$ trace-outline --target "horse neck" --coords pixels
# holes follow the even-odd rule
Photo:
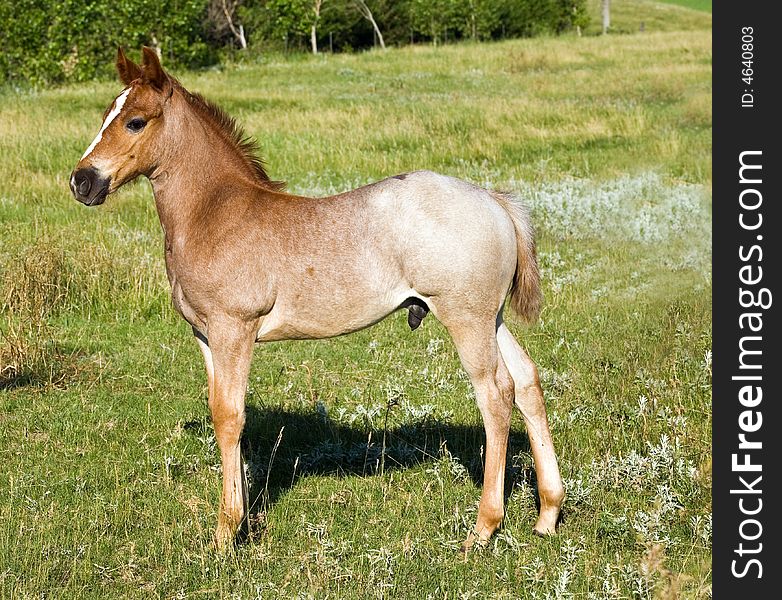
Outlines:
[[[188,225],[201,218],[213,203],[223,201],[227,187],[235,191],[244,184],[250,189],[256,186],[236,150],[205,117],[192,108],[179,92],[175,92],[171,99],[174,104],[167,120],[164,134],[160,144],[159,162],[149,178],[152,184],[156,207],[166,236],[182,237],[189,230]]]

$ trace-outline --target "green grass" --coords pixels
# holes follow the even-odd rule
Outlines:
[[[681,6],[692,9],[712,13],[712,0],[663,0],[664,2]]]
[[[541,321],[531,329],[509,322],[540,367],[568,498],[558,536],[542,540],[530,535],[536,514],[534,471],[522,420],[514,416],[507,477],[509,493],[505,526],[485,550],[461,558],[455,550],[473,522],[480,492],[482,431],[477,409],[449,338],[433,318],[411,334],[402,313],[358,334],[329,341],[277,343],[257,347],[251,375],[245,448],[255,501],[251,539],[224,557],[210,547],[219,493],[219,461],[206,405],[204,368],[189,329],[170,307],[160,229],[147,182],[124,189],[97,210],[79,206],[66,189],[69,172],[99,127],[101,113],[121,87],[108,81],[27,93],[4,91],[0,99],[0,241],[0,593],[1,597],[452,598],[648,598],[678,590],[681,598],[706,597],[711,585],[710,350],[711,36],[707,14],[702,27],[616,36],[525,40],[495,44],[411,48],[349,56],[275,57],[214,72],[178,74],[186,85],[218,101],[259,139],[272,177],[286,179],[295,192],[328,193],[401,171],[428,168],[522,194],[533,207],[547,300]],[[271,450],[282,429],[280,448],[270,465]]]
[[[676,31],[711,29],[711,0],[669,0],[661,2],[650,0],[611,0],[610,13],[610,33],[617,34],[638,33],[641,29],[645,32]],[[584,31],[588,35],[600,33],[602,23],[601,0],[588,0],[587,8],[591,21]]]

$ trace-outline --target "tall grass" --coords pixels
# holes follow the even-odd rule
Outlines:
[[[210,546],[219,493],[219,459],[205,401],[204,367],[186,326],[171,308],[162,257],[162,237],[147,183],[134,184],[92,211],[74,202],[67,189],[69,171],[93,136],[118,84],[103,82],[30,93],[4,91],[0,105],[0,164],[6,180],[0,194],[0,361],[0,588],[2,597],[388,597],[599,598],[706,597],[710,591],[710,386],[711,380],[710,265],[711,105],[709,16],[703,14],[702,29],[534,40],[290,59],[275,57],[214,72],[179,74],[186,85],[218,101],[260,140],[272,177],[286,179],[297,193],[330,193],[398,172],[426,167],[520,194],[533,208],[546,300],[540,323],[525,329],[511,318],[509,323],[539,365],[568,496],[558,536],[543,541],[530,535],[536,512],[536,479],[521,419],[514,419],[507,475],[509,498],[504,527],[485,550],[460,559],[455,551],[474,520],[482,470],[482,426],[469,384],[447,334],[433,318],[411,334],[401,313],[352,336],[321,342],[274,343],[258,347],[251,371],[244,448],[254,504],[250,540],[225,557]]]
[[[26,384],[36,380],[50,385],[58,379],[58,364],[62,358],[52,341],[49,320],[50,316],[58,310],[66,292],[67,282],[62,281],[61,276],[65,272],[61,253],[37,247],[19,256],[4,274],[2,289],[4,293],[0,307],[0,312],[5,318],[5,326],[0,328],[0,338],[4,342],[0,346],[0,388]]]

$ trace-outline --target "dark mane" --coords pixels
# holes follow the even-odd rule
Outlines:
[[[237,124],[234,118],[229,115],[222,109],[199,94],[190,92],[175,79],[171,78],[176,88],[180,91],[191,107],[215,124],[219,131],[223,133],[225,139],[234,146],[259,183],[266,188],[276,191],[283,190],[286,185],[284,181],[272,181],[266,172],[263,160],[258,156],[259,146],[256,140],[250,136],[246,135],[242,128]]]

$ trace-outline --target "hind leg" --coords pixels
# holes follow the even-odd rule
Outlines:
[[[543,395],[536,366],[501,321],[497,333],[497,341],[503,359],[515,382],[515,403],[523,415],[527,429],[536,470],[540,503],[540,515],[533,531],[539,535],[553,534],[564,497],[564,491],[553,444],[549,429]]]
[[[448,324],[448,329],[453,338],[463,365],[470,377],[475,390],[477,402],[483,419],[486,437],[484,479],[476,525],[462,546],[463,551],[469,550],[476,542],[485,543],[500,525],[504,515],[504,483],[507,445],[513,402],[513,381],[500,355],[495,334],[494,317],[458,325]]]
[[[210,410],[214,399],[214,364],[211,349],[209,348],[208,341],[205,337],[194,329],[194,333],[196,340],[204,358],[207,375],[208,393],[208,403]]]

